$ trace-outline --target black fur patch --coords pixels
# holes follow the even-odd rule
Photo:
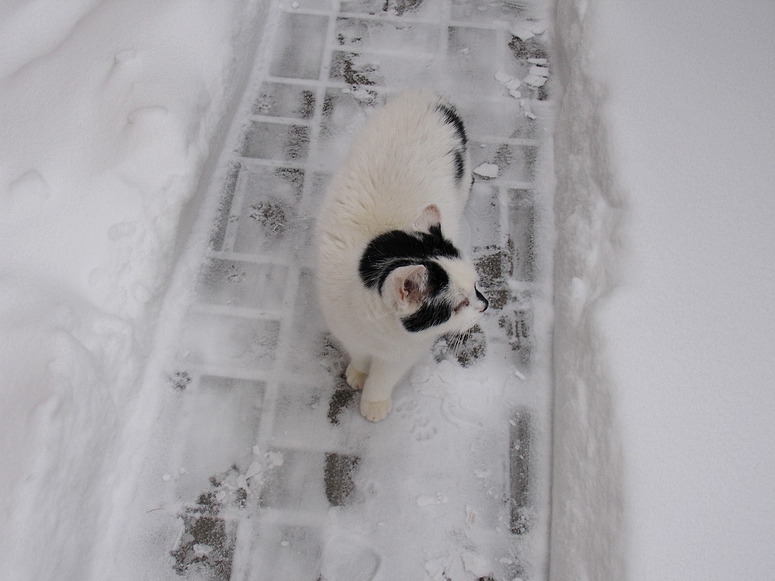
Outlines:
[[[436,225],[429,228],[429,232],[418,232],[410,233],[398,230],[388,232],[377,237],[371,241],[364,252],[359,265],[359,273],[365,286],[381,293],[384,282],[393,270],[400,267],[412,265],[422,265],[426,267],[427,273],[428,295],[418,311],[402,320],[403,327],[410,332],[418,332],[446,322],[452,315],[452,306],[444,296],[445,291],[449,288],[450,281],[447,272],[434,259],[441,257],[452,258],[460,258],[460,253],[453,243],[443,236],[440,226]]]
[[[455,178],[458,185],[461,183],[465,171],[465,167],[463,155],[458,149],[453,152],[454,157],[455,167]]]
[[[445,270],[437,263],[433,261],[421,262],[427,268],[429,290],[428,295],[419,309],[413,314],[402,319],[402,323],[405,329],[410,332],[418,332],[443,323],[450,319],[453,309],[450,303],[442,294],[449,288],[449,277]]]
[[[437,105],[437,111],[444,117],[444,122],[454,127],[456,138],[460,141],[461,147],[453,149],[450,153],[453,157],[455,168],[455,180],[459,186],[465,172],[465,164],[463,155],[467,147],[467,137],[464,125],[462,120],[452,106],[441,103]]]
[[[418,232],[410,233],[399,230],[387,232],[373,239],[366,248],[361,258],[359,266],[359,273],[364,284],[368,288],[377,290],[381,293],[383,284],[390,272],[396,268],[413,264],[425,264],[430,260],[440,257],[459,258],[460,253],[453,243],[443,236],[440,226],[436,225],[429,228],[430,232]]]
[[[439,301],[437,302],[430,302],[422,305],[420,309],[411,316],[402,319],[402,323],[405,329],[409,332],[418,332],[444,323],[449,320],[452,314],[452,307],[445,301]]]
[[[463,122],[453,107],[443,103],[441,103],[436,106],[437,111],[441,113],[444,118],[444,122],[450,124],[455,128],[455,132],[464,149],[467,145],[467,136]]]

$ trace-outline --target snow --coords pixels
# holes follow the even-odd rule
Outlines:
[[[771,32],[775,23],[775,5],[761,1],[703,13],[699,21],[683,7],[662,1],[646,10],[614,10],[600,23],[602,41],[624,46],[620,22],[640,21],[638,29],[630,28],[629,47],[644,41],[647,34],[668,40],[648,58],[628,48],[610,62],[611,75],[618,79],[611,92],[612,147],[619,152],[620,169],[632,206],[628,230],[630,263],[625,265],[623,287],[601,314],[601,324],[608,343],[614,381],[620,386],[623,446],[626,452],[629,517],[631,521],[631,565],[634,579],[645,579],[644,566],[650,565],[649,577],[672,575],[685,579],[768,578],[775,564],[771,547],[775,538],[775,422],[775,309],[771,306],[775,283],[775,189],[775,111],[771,105],[775,84],[775,44]],[[661,103],[648,97],[646,77],[659,74],[672,96]],[[660,67],[677,54],[692,67]],[[649,120],[660,119],[660,134],[647,131]],[[739,83],[740,66],[758,73]],[[648,313],[648,326],[638,322],[639,313]]]
[[[487,178],[494,178],[498,177],[499,173],[499,169],[496,164],[488,163],[483,163],[473,169],[473,171],[476,175]]]
[[[229,79],[245,6],[238,2],[222,6],[206,2],[10,2],[0,8],[0,122],[3,127],[0,149],[0,363],[4,397],[0,410],[0,452],[4,460],[0,485],[0,543],[5,548],[0,577],[20,579],[87,578],[90,558],[107,523],[113,483],[121,477],[121,467],[115,464],[136,395],[133,391],[147,353],[153,302],[167,282],[181,211],[193,193],[214,134],[226,110]]]
[[[559,108],[555,129],[555,251],[553,463],[550,579],[768,579],[775,565],[775,421],[775,292],[775,114],[774,7],[764,0],[745,3],[655,2],[646,6],[585,0],[558,0],[551,58],[532,58],[521,75],[499,62],[486,71],[474,47],[490,37],[460,33],[456,71],[519,100],[513,106],[530,118],[530,102],[515,89],[533,91],[546,83]],[[176,489],[197,495],[213,464],[232,462],[218,451],[244,448],[242,472],[229,472],[213,497],[221,503],[258,489],[278,474],[290,474],[314,454],[253,446],[258,413],[254,380],[246,379],[223,397],[217,384],[204,387],[180,416],[188,447],[164,465],[155,448],[186,447],[154,423],[163,410],[180,412],[174,395],[163,403],[157,373],[163,367],[157,332],[175,316],[168,304],[187,300],[172,276],[173,266],[195,269],[181,251],[200,206],[200,184],[212,171],[210,156],[224,139],[257,43],[249,27],[266,6],[246,0],[213,3],[204,0],[72,1],[6,2],[0,9],[0,342],[3,397],[0,407],[0,546],[0,579],[101,579],[131,575],[134,569],[118,571],[137,547],[157,546],[169,559],[169,537],[191,543],[192,555],[216,559],[223,548],[191,537],[161,518]],[[289,568],[319,559],[328,578],[377,576],[385,560],[411,553],[406,579],[419,569],[431,579],[469,579],[515,568],[517,553],[493,559],[461,547],[486,546],[499,523],[500,500],[487,489],[503,468],[488,462],[498,433],[489,420],[514,393],[530,402],[533,376],[509,365],[495,365],[489,379],[429,356],[411,373],[406,391],[398,393],[394,421],[366,433],[355,415],[341,421],[374,455],[364,460],[363,494],[385,497],[369,514],[332,509],[325,542],[312,553],[306,534],[285,535],[271,521],[260,526],[266,545],[252,547],[254,562],[282,550]],[[215,308],[195,315],[183,340],[182,358],[200,365],[247,364],[274,358],[278,331],[263,321],[223,328]],[[269,281],[263,295],[209,295],[214,304],[234,299],[262,312],[280,308],[285,273],[255,268],[237,272],[237,283]],[[333,433],[296,400],[282,400],[277,417],[291,443],[301,422],[325,444]],[[428,520],[458,534],[428,539],[429,552],[401,544],[407,530],[425,530]],[[415,61],[384,68],[408,83],[442,73]],[[548,20],[513,23],[509,30],[525,41],[547,33]],[[158,496],[144,497],[137,479],[150,473]],[[505,180],[496,164],[480,163],[479,175]],[[350,137],[346,131],[329,142],[336,158]],[[168,379],[182,390],[193,380],[177,370]],[[461,467],[475,484],[443,480]],[[255,334],[270,339],[251,352],[243,346]],[[130,522],[157,527],[132,538]],[[150,550],[138,571],[169,565],[151,560]],[[288,6],[303,19],[309,3],[292,2]],[[154,447],[144,439],[158,433],[169,439]],[[366,89],[344,89],[364,100],[371,97]],[[383,43],[396,43],[396,31],[385,30]],[[476,188],[475,204],[491,202]],[[482,143],[481,162],[494,153]],[[320,500],[311,493],[299,501],[314,504]],[[235,241],[238,250],[257,241]],[[189,451],[205,450],[206,462]]]
[[[711,11],[703,2],[659,2],[648,5],[559,2],[556,37],[564,54],[566,92],[557,131],[558,211],[556,365],[555,454],[552,577],[559,579],[689,579],[770,578],[775,559],[770,548],[775,540],[775,470],[771,455],[775,446],[775,357],[775,315],[770,302],[775,286],[774,232],[775,114],[770,101],[775,87],[772,30],[775,12],[770,2],[716,3]],[[739,83],[740,66],[757,73]]]

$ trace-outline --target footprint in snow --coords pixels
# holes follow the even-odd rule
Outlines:
[[[405,400],[397,404],[395,409],[398,415],[409,422],[411,425],[411,432],[417,441],[423,441],[431,439],[437,432],[436,427],[430,422],[430,418],[419,410],[419,406],[416,400]]]

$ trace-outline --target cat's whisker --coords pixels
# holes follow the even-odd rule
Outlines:
[[[459,331],[454,333],[450,336],[449,348],[453,355],[457,356],[460,352],[465,342],[470,334],[470,331],[466,331],[460,332]]]

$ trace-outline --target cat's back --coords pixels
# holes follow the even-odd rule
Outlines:
[[[338,245],[363,246],[371,239],[386,231],[404,228],[414,220],[426,205],[435,204],[440,208],[443,227],[453,241],[456,237],[462,212],[470,188],[471,176],[467,139],[463,124],[452,105],[430,90],[405,90],[372,114],[354,141],[347,159],[333,179],[327,192],[319,220],[319,233],[334,237]]]

